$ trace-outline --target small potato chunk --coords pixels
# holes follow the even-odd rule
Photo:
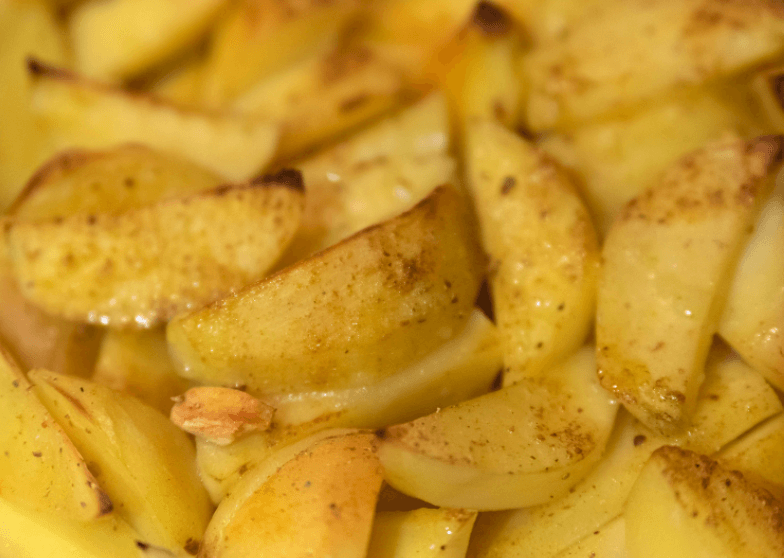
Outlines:
[[[625,511],[627,546],[630,555],[636,558],[710,558],[719,556],[731,558],[745,558],[752,556],[763,558],[780,558],[784,553],[784,533],[780,527],[784,522],[784,507],[766,491],[757,488],[736,471],[730,471],[707,457],[672,446],[664,446],[655,452],[642,471],[629,497]]]
[[[227,386],[245,385],[249,393],[259,396],[368,386],[394,374],[456,335],[468,321],[481,280],[482,256],[467,228],[464,202],[452,187],[440,187],[413,209],[379,225],[366,229],[333,247],[200,310],[177,317],[168,324],[167,337],[173,357],[180,363],[183,376],[202,383]]]
[[[269,122],[227,113],[204,112],[179,107],[140,93],[133,93],[94,82],[72,73],[30,59],[28,67],[32,81],[31,102],[32,109],[51,134],[54,145],[61,149],[103,149],[130,142],[141,143],[162,151],[171,153],[198,163],[231,180],[247,180],[262,170],[272,158],[278,141],[278,128]]]
[[[0,345],[0,423],[4,426],[0,430],[0,477],[2,484],[0,503],[4,501],[30,510],[59,516],[65,520],[84,521],[95,519],[112,511],[113,505],[109,497],[99,486],[76,447],[31,390],[30,383],[4,348]],[[0,541],[4,539],[0,526]]]
[[[274,471],[256,470],[257,478],[246,478],[254,485],[252,490],[239,488],[220,505],[208,528],[200,555],[206,558],[254,558],[258,556],[288,558],[304,558],[308,556],[330,556],[346,558],[365,558],[376,502],[383,478],[381,467],[375,454],[373,435],[358,433],[329,438],[310,446]]]
[[[576,124],[627,109],[674,88],[700,84],[716,78],[735,74],[751,66],[771,59],[784,50],[784,14],[777,2],[737,0],[718,1],[692,0],[633,0],[613,3],[612,8],[600,10],[583,18],[566,33],[535,48],[527,58],[524,72],[530,85],[526,111],[527,123],[535,131],[572,127]]]
[[[442,558],[465,558],[471,531],[477,516],[477,512],[457,509],[428,509],[424,508],[410,511],[392,512],[378,512],[374,518],[373,530],[366,558],[411,558],[431,556]]]
[[[191,441],[159,412],[131,397],[85,380],[60,375],[37,369],[29,374],[36,394],[63,428],[94,471],[99,482],[115,503],[116,512],[141,534],[144,541],[170,549],[195,554],[212,510],[207,493],[202,487],[196,472],[194,450]]]
[[[775,177],[781,166],[784,137],[765,136],[746,142],[736,140],[715,143],[682,159],[665,173],[655,186],[628,204],[610,230],[603,248],[604,263],[598,293],[596,334],[599,372],[602,385],[614,394],[638,418],[652,428],[664,433],[672,433],[688,424],[703,377],[703,366],[723,308],[724,298],[732,273],[759,209],[772,191]]]
[[[496,123],[479,120],[469,123],[466,132],[468,181],[477,209],[485,249],[491,258],[489,282],[493,297],[495,314],[504,349],[505,385],[510,385],[526,377],[533,377],[570,355],[583,344],[593,322],[598,264],[598,246],[590,216],[569,178],[555,163],[529,143]]]
[[[39,223],[13,222],[6,234],[14,273],[25,296],[49,312],[72,320],[118,327],[148,328],[165,321],[178,312],[203,305],[260,278],[276,261],[294,235],[303,206],[302,178],[294,171],[284,171],[244,185],[225,186],[188,197],[165,201],[120,213],[80,214]]]
[[[228,0],[191,0],[185,3],[175,0],[110,0],[99,2],[88,2],[76,8],[69,16],[69,30],[75,56],[76,68],[85,75],[111,81],[134,76],[169,57],[198,39]]]
[[[496,510],[537,505],[563,495],[582,478],[599,459],[610,434],[617,406],[601,389],[595,377],[595,361],[590,348],[586,347],[564,363],[540,378],[524,380],[517,384],[437,412],[409,423],[390,427],[377,432],[380,439],[379,456],[385,468],[385,480],[397,490],[438,506],[486,510]]]

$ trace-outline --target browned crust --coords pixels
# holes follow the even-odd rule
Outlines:
[[[477,5],[472,16],[471,23],[480,31],[485,35],[491,37],[501,37],[509,33],[512,27],[512,22],[506,13],[494,3],[486,1],[480,1]]]
[[[291,168],[284,168],[273,174],[265,174],[255,179],[251,183],[254,185],[273,186],[278,185],[284,186],[298,192],[305,193],[305,186],[303,176],[299,170]]]

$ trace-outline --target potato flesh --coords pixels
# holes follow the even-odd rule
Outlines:
[[[570,180],[556,164],[530,144],[498,125],[488,121],[473,121],[466,130],[468,180],[480,223],[485,248],[491,259],[490,283],[498,326],[504,348],[505,386],[527,377],[535,377],[572,353],[584,343],[593,319],[598,261],[598,246],[590,217]]]
[[[586,537],[555,555],[555,558],[583,558],[591,556],[602,558],[625,558],[629,556],[626,549],[625,538],[625,521],[623,515],[604,525]]]
[[[775,176],[780,166],[782,139],[777,136],[764,136],[755,140],[719,142],[684,158],[665,173],[656,186],[628,204],[608,234],[602,253],[604,261],[598,292],[596,333],[599,373],[603,386],[615,394],[632,414],[654,429],[664,432],[673,432],[687,424],[702,380],[703,365],[723,307],[725,291],[738,258],[761,205],[770,194]]]
[[[367,553],[367,558],[406,558],[420,556],[437,555],[442,558],[465,558],[469,537],[477,515],[475,511],[443,508],[439,509],[421,509],[399,512],[380,512],[375,515],[372,533]]]

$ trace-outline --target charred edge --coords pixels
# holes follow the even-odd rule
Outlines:
[[[62,79],[66,79],[74,77],[72,73],[64,69],[49,65],[33,57],[28,57],[26,60],[27,67],[29,75],[33,77],[48,77]]]
[[[108,514],[112,512],[114,508],[113,503],[110,498],[106,493],[99,489],[98,491],[99,509],[99,516],[103,516]]]
[[[198,554],[200,549],[200,541],[196,540],[192,538],[189,538],[184,546],[185,552],[189,554],[194,556]]]
[[[497,6],[491,2],[481,1],[478,4],[473,14],[472,19],[473,24],[484,34],[488,36],[497,37],[502,36],[508,33],[511,27],[511,22],[506,13]]]
[[[764,135],[751,140],[748,145],[748,151],[751,152],[763,154],[768,165],[778,164],[784,160],[784,135]]]
[[[377,430],[374,432],[375,437],[379,440],[384,440],[388,437],[388,433],[386,428],[382,428]]]
[[[136,541],[136,545],[140,550],[145,551],[146,551],[150,548],[149,544],[145,543],[141,541]]]
[[[296,191],[304,193],[305,189],[304,180],[302,174],[298,169],[283,169],[273,174],[266,174],[253,180],[253,184],[263,185],[272,184],[277,184],[282,185]]]
[[[770,87],[772,90],[775,98],[780,108],[784,109],[784,74],[777,74],[770,77],[769,80]]]
[[[56,391],[62,396],[82,414],[89,420],[93,423],[93,418],[91,415],[78,399],[72,396],[65,390],[61,388],[53,382],[48,382],[49,386],[53,388]]]

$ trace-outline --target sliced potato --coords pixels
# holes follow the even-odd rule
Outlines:
[[[583,539],[556,554],[554,558],[584,558],[592,556],[596,558],[627,558],[628,554],[626,550],[625,539],[625,519],[621,516],[604,525]]]
[[[635,416],[651,427],[662,432],[673,432],[687,425],[702,381],[703,367],[713,335],[716,331],[732,272],[759,209],[772,190],[776,174],[781,166],[783,137],[765,136],[746,142],[735,140],[715,143],[682,159],[667,171],[655,186],[628,204],[609,232],[603,248],[604,263],[598,294],[596,331],[599,373],[602,385],[616,395]]]
[[[567,35],[574,26],[579,26],[583,19],[597,12],[611,9],[617,4],[617,0],[492,0],[497,4],[509,12],[520,22],[536,44],[545,43],[549,40]]]
[[[740,473],[728,470],[709,458],[671,446],[664,446],[656,451],[643,469],[630,494],[625,513],[627,546],[630,554],[636,558],[658,558],[664,556],[675,558],[695,558],[723,556],[737,558],[752,556],[773,558],[784,555],[784,535],[781,526],[784,521],[784,507],[766,491],[758,489],[746,480]]]
[[[77,69],[88,76],[110,80],[115,80],[134,76],[169,57],[198,39],[228,0],[198,0],[184,3],[173,0],[110,0],[101,2],[88,2],[76,8],[69,16],[69,28]]]
[[[454,182],[456,161],[449,155],[450,145],[449,118],[445,97],[440,94],[433,94],[412,106],[366,130],[296,165],[302,171],[308,192],[302,224],[289,251],[288,259],[300,259],[335,243],[364,228],[389,218],[413,206],[439,185]]]
[[[130,142],[142,143],[159,150],[175,154],[198,163],[222,176],[239,181],[248,179],[263,169],[273,156],[278,138],[277,127],[269,122],[227,113],[210,113],[179,107],[140,93],[133,93],[93,82],[76,75],[32,60],[28,63],[32,80],[31,93],[32,109],[51,134],[55,145],[61,149],[102,149]]]
[[[408,558],[420,556],[436,555],[442,558],[465,558],[467,548],[471,531],[478,512],[458,509],[445,509],[419,509],[411,511],[391,512],[380,512],[375,515],[372,533],[367,553],[367,558]]]
[[[36,394],[63,428],[93,469],[98,480],[116,504],[117,513],[139,532],[146,542],[177,551],[183,550],[195,555],[212,510],[208,497],[196,474],[194,449],[191,441],[159,412],[131,397],[85,380],[60,375],[37,369],[29,374]]]
[[[266,470],[260,469],[246,479],[246,486],[239,488],[221,503],[210,524],[200,556],[207,558],[273,556],[339,556],[349,558],[364,558],[371,532],[375,505],[382,480],[382,470],[375,454],[373,435],[358,433],[329,438],[316,443],[276,469]]]
[[[477,119],[469,123],[466,133],[468,183],[475,202],[485,248],[491,259],[489,282],[493,297],[495,314],[504,349],[505,385],[510,385],[523,378],[536,376],[572,353],[583,344],[593,322],[599,250],[590,216],[569,178],[555,163],[529,143],[494,122]]]
[[[293,171],[284,171],[244,185],[225,186],[195,195],[126,211],[120,214],[80,214],[40,223],[13,222],[7,233],[9,252],[15,275],[25,296],[51,313],[78,321],[120,327],[152,328],[180,311],[205,304],[262,277],[282,253],[296,230],[303,203],[301,176]]]
[[[635,0],[614,3],[612,9],[600,10],[583,18],[566,33],[551,41],[545,41],[526,58],[525,74],[530,86],[526,110],[527,125],[535,131],[569,127],[601,116],[619,112],[674,88],[679,88],[738,73],[751,66],[771,59],[784,50],[784,17],[776,3],[739,0],[707,4],[702,0]]]
[[[105,515],[112,511],[113,505],[106,493],[101,489],[74,445],[31,390],[30,383],[4,348],[0,345],[0,419],[4,427],[0,431],[0,447],[3,451],[0,457],[0,477],[2,481],[2,501],[38,512],[55,515],[67,520],[85,521]]]
[[[337,245],[203,309],[176,318],[168,324],[167,337],[172,354],[180,364],[184,376],[202,383],[227,386],[244,385],[252,395],[272,395],[329,389],[334,390],[371,385],[419,359],[459,332],[470,316],[481,279],[482,257],[467,229],[463,201],[452,187],[440,187],[413,209],[385,223],[367,229]]]
[[[107,331],[101,342],[92,378],[94,382],[137,397],[149,405],[168,415],[173,404],[172,398],[183,394],[192,384],[179,376],[169,357],[164,331],[160,329],[146,331]]]
[[[486,510],[496,510],[537,505],[563,495],[582,478],[599,459],[610,434],[617,406],[600,387],[595,377],[595,361],[591,349],[587,347],[542,378],[524,380],[517,384],[437,412],[412,422],[387,428],[378,433],[381,440],[379,455],[385,470],[385,480],[397,490],[438,506]]]

